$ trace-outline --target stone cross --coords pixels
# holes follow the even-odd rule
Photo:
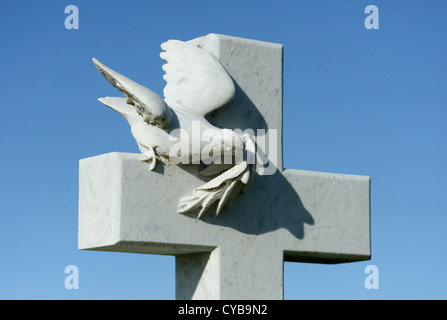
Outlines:
[[[258,171],[265,175],[257,174],[247,192],[239,195],[229,211],[224,211],[216,218],[211,212],[198,220],[195,215],[177,214],[178,200],[205,182],[197,175],[198,165],[160,165],[152,172],[143,161],[140,154],[110,153],[80,160],[79,229],[79,249],[169,255],[175,255],[176,299],[283,299],[283,261],[323,263],[337,263],[366,260],[370,259],[370,177],[286,169],[282,168],[282,99],[283,45],[212,34],[191,41],[214,54],[235,81],[237,90],[235,99],[230,105],[210,115],[208,120],[218,126],[233,129],[267,129],[265,139],[276,143],[267,143],[264,151],[274,162],[258,165]],[[296,149],[300,147],[297,138]]]

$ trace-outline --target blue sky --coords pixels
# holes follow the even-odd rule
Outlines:
[[[174,257],[166,256],[78,251],[77,246],[78,160],[112,151],[139,152],[126,122],[95,100],[100,96],[117,94],[94,69],[91,58],[96,57],[161,95],[164,84],[159,55],[161,43],[169,39],[189,40],[211,32],[284,44],[284,163],[287,168],[371,176],[371,211],[372,261],[333,265],[285,263],[285,299],[447,299],[447,211],[445,202],[447,174],[447,52],[446,1],[194,1],[171,1],[2,1],[0,5],[0,89],[2,93],[0,127],[2,142],[0,193],[0,299],[175,299]],[[64,8],[71,3],[79,8],[79,30],[66,30]],[[371,3],[379,8],[379,30],[366,30],[364,8]],[[379,290],[367,290],[364,285],[366,265],[377,265],[379,272]],[[64,285],[66,265],[76,265],[79,270],[79,290],[67,290]]]

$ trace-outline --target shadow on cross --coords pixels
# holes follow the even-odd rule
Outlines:
[[[281,228],[285,228],[298,239],[304,239],[304,224],[314,225],[314,220],[309,212],[305,209],[299,196],[280,170],[276,170],[275,174],[262,176],[256,174],[251,185],[246,192],[238,195],[230,210],[224,210],[215,218],[216,204],[212,205],[201,219],[206,223],[229,227],[244,233],[258,235]],[[236,94],[234,99],[230,104],[211,113],[207,118],[213,125],[223,128],[246,130],[252,128],[269,130],[266,121],[255,105],[236,82]],[[197,212],[186,215],[192,218],[197,218]],[[190,166],[181,168],[192,173]]]
[[[299,196],[296,192],[291,184],[286,179],[281,171],[277,170],[275,174],[267,176],[256,175],[247,192],[239,194],[229,211],[224,209],[216,218],[215,215],[216,205],[213,205],[201,219],[205,222],[210,224],[223,226],[232,228],[246,234],[258,235],[276,230],[280,228],[286,229],[298,239],[304,239],[304,224],[313,225],[314,220],[309,212],[303,205]],[[188,214],[189,217],[196,218],[195,214]]]
[[[234,130],[239,129],[243,131],[247,129],[264,129],[268,130],[267,124],[264,118],[255,105],[240,86],[234,81],[236,90],[234,99],[227,105],[212,112],[204,117],[215,126],[221,128],[226,128]]]

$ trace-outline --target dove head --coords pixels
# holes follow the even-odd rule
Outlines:
[[[208,130],[202,133],[202,147],[201,156],[202,160],[213,161],[229,161],[228,156],[232,156],[237,163],[242,161],[244,149],[244,144],[242,139],[240,135],[229,129],[216,129]],[[212,151],[212,154],[208,152]]]
[[[235,156],[237,161],[242,159],[237,159],[242,156],[244,149],[244,144],[242,139],[241,136],[232,130],[228,129],[223,129],[222,150],[223,154],[231,154]]]

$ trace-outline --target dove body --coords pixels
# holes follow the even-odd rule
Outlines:
[[[200,218],[213,203],[218,202],[216,216],[224,206],[231,207],[232,202],[240,191],[245,192],[251,182],[255,171],[254,161],[255,144],[248,134],[240,135],[229,129],[214,127],[204,116],[226,105],[234,99],[236,87],[231,77],[213,54],[190,43],[174,40],[169,40],[161,45],[162,51],[160,57],[167,62],[162,68],[166,73],[163,77],[167,83],[163,90],[164,99],[149,89],[131,80],[93,59],[94,64],[106,79],[115,87],[123,93],[124,97],[105,97],[97,100],[116,111],[129,122],[132,134],[146,162],[150,163],[150,170],[154,169],[158,160],[171,162],[175,164],[197,164],[201,162],[209,166],[199,174],[208,177],[215,177],[204,185],[194,189],[193,194],[180,200],[178,212],[185,213],[201,208],[198,217]]]
[[[201,161],[207,164],[214,162],[219,163],[225,155],[237,156],[241,154],[244,147],[243,139],[232,130],[215,127],[205,119],[204,115],[218,108],[232,100],[235,88],[231,78],[213,55],[187,43],[175,40],[171,40],[161,45],[165,51],[160,55],[167,63],[162,67],[166,72],[164,78],[168,83],[164,90],[165,100],[149,89],[120,74],[93,58],[94,64],[105,78],[123,94],[124,98],[114,97],[106,97],[97,99],[102,103],[119,113],[130,123],[132,133],[141,152],[145,157],[144,161],[151,162],[150,170],[154,169],[157,160],[168,159],[175,163],[197,163]],[[194,57],[200,59],[201,63],[185,64],[185,61],[194,61]],[[203,77],[205,69],[208,75]]]

